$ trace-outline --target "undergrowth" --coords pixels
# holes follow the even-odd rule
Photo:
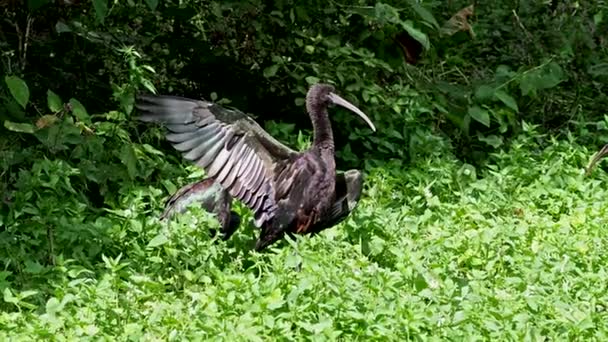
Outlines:
[[[600,169],[586,179],[582,173],[590,153],[573,138],[557,140],[537,134],[534,127],[525,125],[526,132],[515,139],[510,148],[493,154],[484,168],[474,168],[447,154],[422,159],[407,168],[393,167],[369,169],[360,206],[346,221],[314,238],[301,238],[273,246],[267,254],[250,251],[256,231],[250,224],[240,229],[228,243],[211,239],[206,228],[218,224],[211,216],[195,207],[166,226],[157,222],[164,190],[155,186],[143,186],[120,195],[125,208],[95,219],[94,225],[112,249],[102,251],[102,260],[88,264],[81,259],[58,257],[53,268],[30,262],[18,279],[3,271],[4,290],[0,326],[0,338],[13,340],[86,338],[148,340],[325,340],[329,339],[394,340],[547,340],[605,340],[608,334],[607,321],[608,282],[605,227],[608,223],[608,197],[604,185],[608,175]],[[246,221],[250,220],[249,212],[238,206]]]

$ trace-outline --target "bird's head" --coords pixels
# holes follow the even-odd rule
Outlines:
[[[339,105],[353,112],[361,117],[370,127],[375,133],[376,129],[371,120],[358,108],[346,100],[335,93],[335,89],[332,85],[319,83],[310,87],[306,99],[306,108],[309,113],[316,113],[323,109],[327,108],[334,105]]]

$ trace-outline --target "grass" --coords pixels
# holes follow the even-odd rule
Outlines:
[[[317,237],[288,241],[264,254],[251,252],[252,240],[257,234],[252,227],[241,228],[230,242],[211,241],[204,226],[216,224],[209,216],[195,208],[164,228],[156,221],[161,208],[162,191],[143,184],[135,191],[125,194],[123,210],[97,217],[91,224],[101,228],[112,249],[104,251],[103,261],[57,258],[57,266],[45,271],[35,264],[26,265],[21,276],[29,279],[4,287],[4,302],[0,316],[0,340],[26,340],[46,338],[57,340],[238,340],[485,340],[606,340],[608,336],[608,292],[607,255],[608,193],[605,186],[608,176],[599,166],[590,177],[585,178],[583,168],[592,153],[572,140],[538,139],[530,134],[518,138],[507,151],[494,155],[484,168],[473,169],[448,155],[429,157],[404,169],[390,163],[367,174],[365,194],[356,212],[341,224]],[[154,209],[149,213],[143,209],[150,203]],[[247,221],[249,213],[240,208]]]

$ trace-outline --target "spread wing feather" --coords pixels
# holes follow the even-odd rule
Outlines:
[[[273,217],[278,202],[290,186],[289,182],[294,180],[297,168],[287,166],[282,168],[280,178],[275,173],[275,167],[299,154],[278,141],[268,134],[252,119],[240,111],[227,109],[210,102],[171,96],[141,96],[137,107],[142,113],[139,119],[146,122],[161,122],[168,128],[169,132],[166,137],[176,150],[180,151],[185,159],[190,160],[203,169],[233,196],[237,198],[254,211],[255,224],[259,227],[267,220]],[[281,188],[278,197],[276,191],[277,183]]]

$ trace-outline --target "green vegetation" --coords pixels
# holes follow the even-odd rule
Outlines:
[[[33,0],[1,2],[0,61],[0,339],[183,340],[336,340],[605,340],[608,336],[608,258],[603,248],[608,244],[608,177],[601,164],[587,177],[584,168],[594,152],[608,142],[607,91],[608,5],[601,1],[539,2],[497,1],[490,6],[479,3],[470,17],[460,10],[471,4],[457,1],[397,1],[352,3],[280,0],[274,1],[66,1]],[[208,230],[218,224],[212,216],[195,207],[166,225],[157,221],[165,199],[183,185],[205,174],[187,163],[164,141],[161,129],[134,121],[133,96],[142,91],[206,98],[250,112],[272,135],[300,149],[310,142],[310,125],[302,104],[307,85],[321,81],[334,83],[339,92],[371,116],[379,130],[373,135],[355,118],[336,109],[332,117],[337,138],[337,167],[365,170],[365,189],[357,210],[339,225],[318,235],[275,244],[267,254],[252,251],[255,231],[249,210],[236,205],[245,223],[227,243],[210,238]]]

